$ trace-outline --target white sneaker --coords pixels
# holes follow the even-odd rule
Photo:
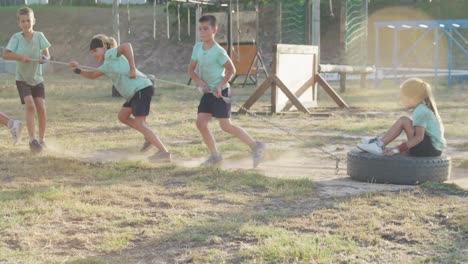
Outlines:
[[[13,140],[13,145],[15,145],[19,142],[21,138],[21,134],[23,127],[22,122],[18,120],[12,120],[13,124],[11,128],[10,127],[10,132],[12,136]]]
[[[377,141],[375,141],[371,143],[361,143],[357,144],[357,146],[360,150],[371,153],[377,155],[383,155],[385,147],[378,144]]]

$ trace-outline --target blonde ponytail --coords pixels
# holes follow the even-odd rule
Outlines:
[[[107,36],[103,34],[98,34],[93,37],[93,39],[98,39],[102,41],[102,43],[107,50],[110,49],[117,47],[117,43],[115,39],[112,37]]]

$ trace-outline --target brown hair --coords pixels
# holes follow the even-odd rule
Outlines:
[[[101,40],[104,48],[107,49],[111,49],[117,47],[117,43],[115,39],[112,37],[107,36],[103,34],[98,34],[93,37],[93,41],[94,39],[98,39]]]
[[[211,15],[205,15],[201,17],[200,16],[199,22],[201,23],[205,22],[209,22],[209,24],[213,27],[217,27],[217,20],[215,16]]]
[[[21,15],[27,15],[31,14],[34,18],[34,13],[32,9],[28,7],[22,7],[24,8],[20,8],[17,12],[17,19],[19,20]]]
[[[406,97],[417,100],[424,103],[434,114],[441,124],[442,123],[441,119],[439,115],[435,100],[433,96],[431,87],[428,83],[423,80],[419,78],[410,78],[402,83],[400,89],[401,87],[401,94]]]

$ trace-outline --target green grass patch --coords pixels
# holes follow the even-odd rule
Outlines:
[[[468,192],[457,185],[452,183],[446,183],[430,182],[426,182],[420,185],[420,187],[424,190],[433,192],[434,191],[441,193],[452,195],[467,196],[468,196]]]

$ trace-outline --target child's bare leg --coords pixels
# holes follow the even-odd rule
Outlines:
[[[34,117],[35,119],[36,108],[35,103],[32,96],[26,96],[24,97],[25,107],[25,116],[28,132],[30,139],[34,138],[35,136],[35,124]]]
[[[401,133],[403,131],[405,132],[408,140],[414,137],[414,130],[413,126],[412,121],[410,118],[403,116],[398,119],[390,128],[381,139],[385,146],[397,138]]]
[[[138,131],[142,133],[144,137],[154,145],[159,150],[164,152],[168,152],[167,148],[163,144],[157,135],[153,133],[151,129],[147,126],[145,121],[146,117],[145,116],[141,116],[134,118],[131,117],[132,111],[131,107],[123,107],[119,113],[118,118],[121,122]]]
[[[34,100],[37,112],[38,119],[39,135],[40,139],[44,139],[46,127],[46,111],[45,102],[44,98],[39,97],[35,97]]]
[[[9,123],[10,118],[4,114],[0,112],[0,124],[7,126],[8,126],[8,121]]]
[[[240,127],[235,125],[231,122],[230,118],[220,118],[219,121],[220,126],[222,130],[230,134],[235,136],[241,140],[244,143],[252,147],[255,143],[255,141],[245,130]]]
[[[160,151],[165,152],[169,152],[168,150],[157,135],[149,128],[145,121],[146,116],[138,116],[133,119],[133,124],[134,122],[135,129],[142,133],[145,138]]]
[[[211,153],[216,153],[218,152],[214,138],[212,134],[209,130],[208,127],[208,123],[212,116],[211,114],[207,113],[198,113],[196,124],[196,125],[202,136],[203,141],[207,146],[210,154]]]

